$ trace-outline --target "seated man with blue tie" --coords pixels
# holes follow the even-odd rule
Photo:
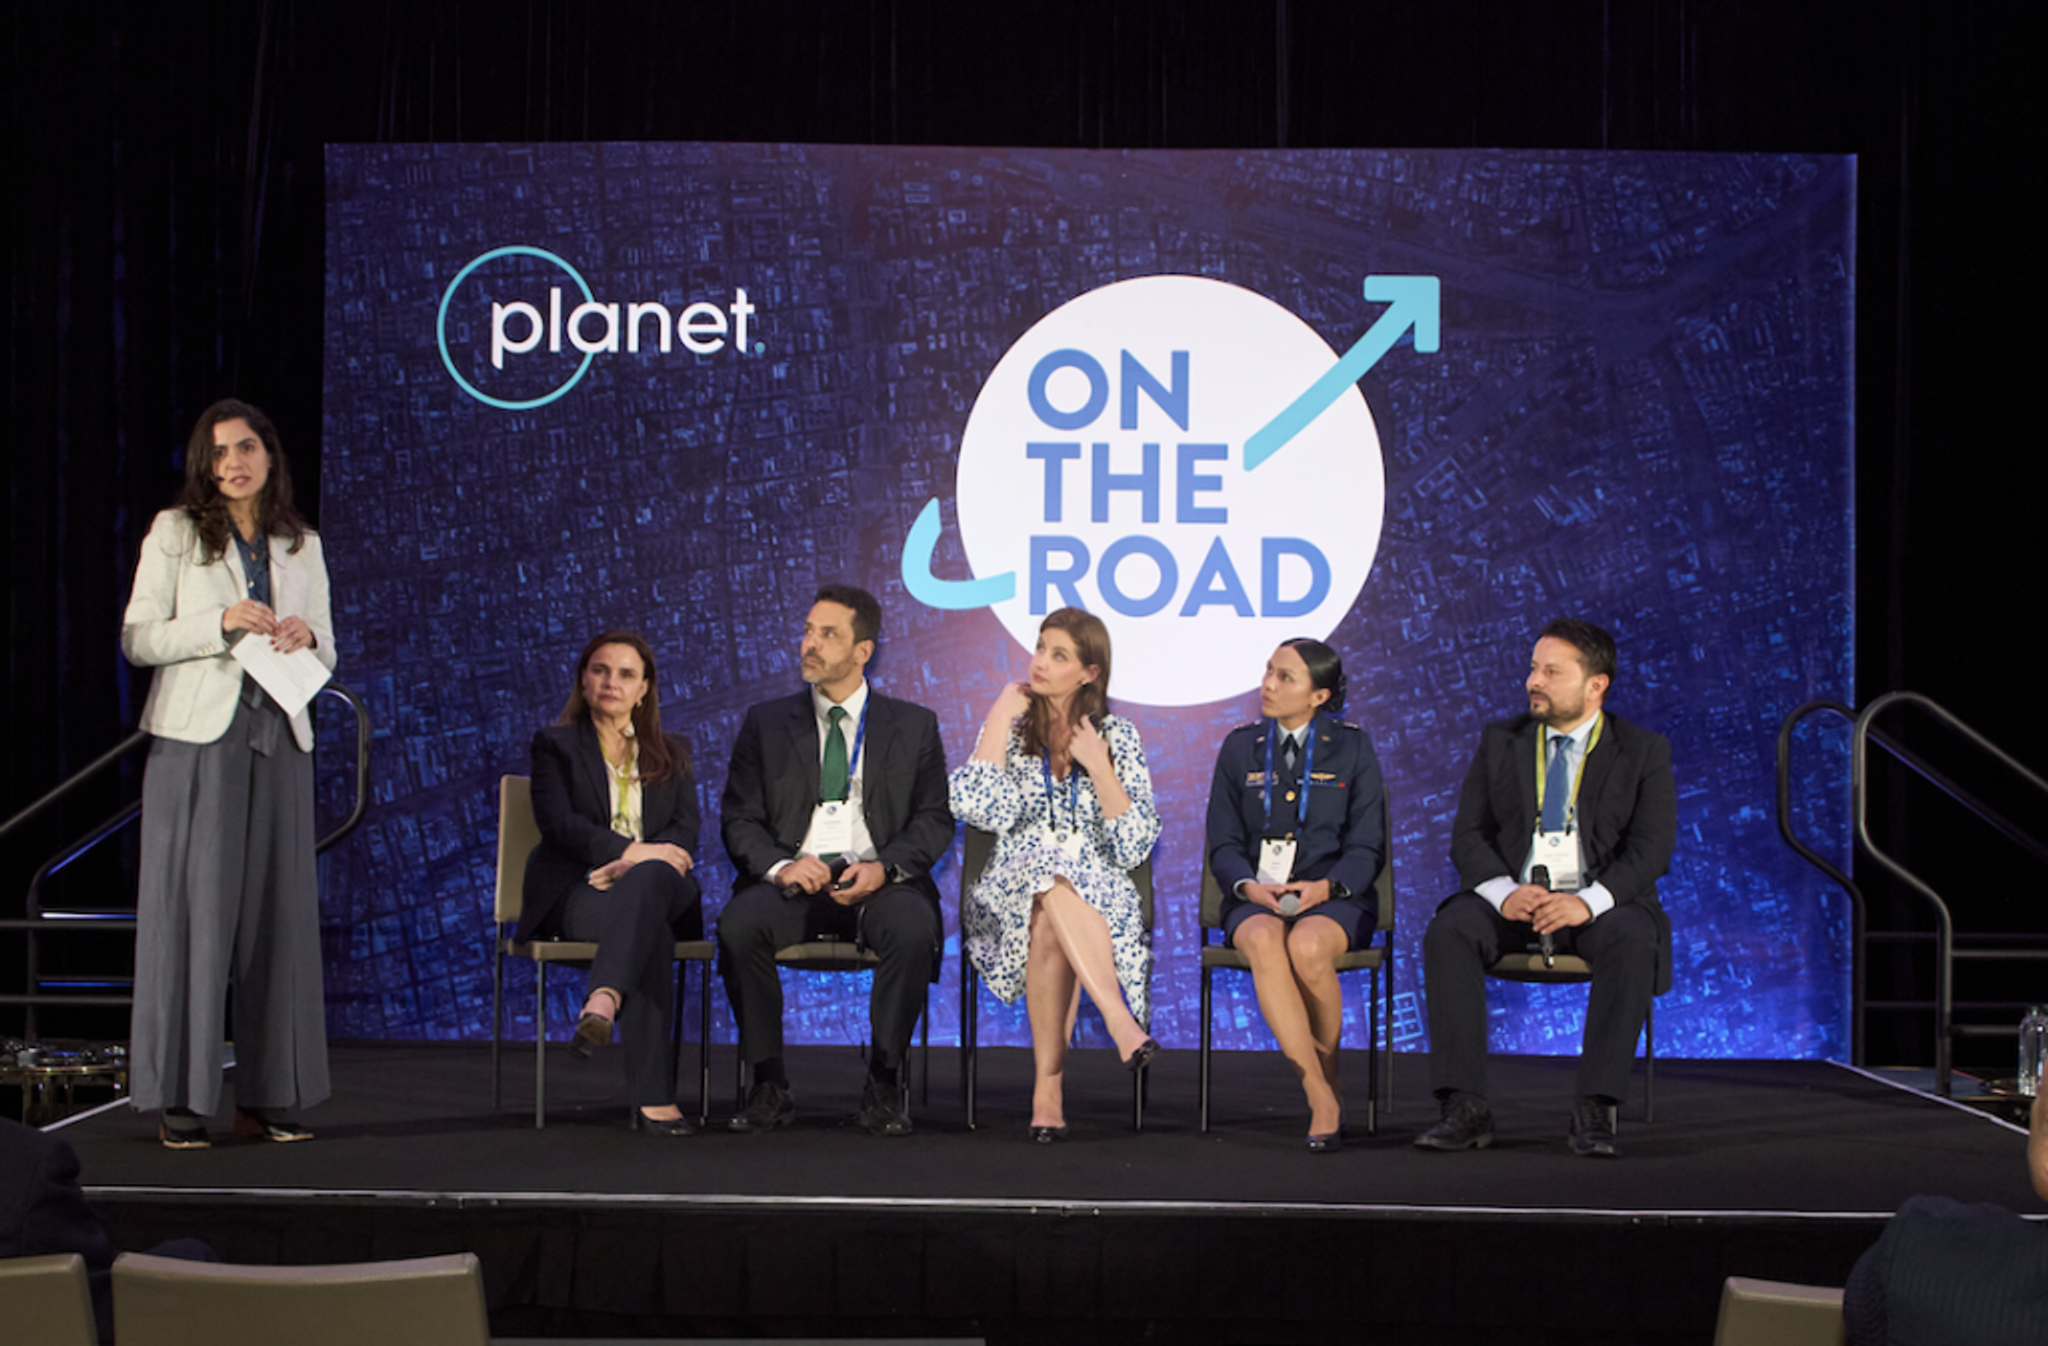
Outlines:
[[[1528,713],[1487,726],[1461,792],[1451,852],[1463,889],[1441,904],[1424,937],[1424,955],[1433,1087],[1443,1118],[1414,1142],[1420,1148],[1449,1151],[1485,1148],[1495,1135],[1486,1084],[1486,970],[1503,953],[1540,947],[1585,958],[1593,977],[1569,1136],[1575,1155],[1609,1158],[1617,1152],[1612,1113],[1625,1094],[1637,1038],[1660,979],[1669,979],[1669,929],[1653,885],[1669,868],[1676,832],[1676,797],[1669,742],[1602,709],[1616,672],[1615,644],[1607,632],[1587,622],[1562,618],[1546,625],[1535,645],[1526,686]]]
[[[938,722],[931,710],[873,692],[863,675],[877,648],[882,612],[872,594],[837,583],[820,588],[803,627],[799,658],[807,690],[750,707],[736,740],[722,801],[721,838],[736,870],[735,893],[717,922],[723,974],[738,1025],[742,1058],[752,1066],[753,1087],[731,1130],[756,1133],[787,1125],[796,1113],[783,1063],[782,998],[776,950],[828,935],[858,942],[878,957],[870,999],[871,1047],[859,1122],[871,1135],[900,1136],[912,1131],[900,1089],[900,1071],[940,953],[942,926],[932,867],[951,845],[954,829]]]

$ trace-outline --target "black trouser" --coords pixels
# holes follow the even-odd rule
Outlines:
[[[1439,1096],[1453,1090],[1486,1096],[1487,1026],[1485,971],[1503,951],[1520,952],[1537,939],[1531,924],[1506,920],[1484,899],[1468,891],[1447,899],[1432,919],[1424,938],[1424,960],[1430,1033],[1432,1086]],[[1654,994],[1658,923],[1651,910],[1625,902],[1586,925],[1556,932],[1554,948],[1586,958],[1593,975],[1578,1074],[1578,1095],[1625,1099],[1636,1042]]]
[[[589,973],[589,988],[610,987],[621,995],[617,1024],[622,1036],[627,1095],[630,1104],[650,1107],[675,1103],[676,1049],[670,1038],[675,992],[674,942],[701,937],[702,922],[699,887],[695,876],[679,876],[666,862],[650,861],[634,865],[609,890],[599,891],[582,882],[569,892],[559,909],[559,931],[571,941],[593,941],[599,946]]]
[[[725,908],[718,921],[722,973],[739,1027],[741,1057],[752,1065],[783,1054],[783,994],[774,955],[779,949],[832,933],[851,941],[857,933],[878,958],[870,1000],[871,1032],[876,1064],[899,1067],[906,1057],[931,977],[941,934],[938,911],[922,890],[905,884],[885,884],[858,907],[845,907],[822,895],[785,896],[782,889],[766,881],[738,891]]]

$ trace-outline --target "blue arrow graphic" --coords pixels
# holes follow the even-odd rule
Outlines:
[[[914,522],[906,538],[901,567],[902,578],[911,597],[930,608],[949,610],[980,608],[1009,600],[1016,592],[1015,572],[967,581],[941,580],[931,573],[931,561],[941,533],[941,513],[939,500],[929,499]]]
[[[1342,358],[1275,418],[1245,440],[1244,470],[1254,470],[1314,421],[1383,357],[1410,326],[1414,328],[1414,349],[1427,353],[1440,349],[1440,283],[1436,276],[1367,276],[1362,284],[1365,299],[1390,305]]]

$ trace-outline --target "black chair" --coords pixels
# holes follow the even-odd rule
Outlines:
[[[1384,1077],[1388,1110],[1392,1108],[1392,1061],[1393,933],[1395,921],[1390,807],[1382,810],[1383,835],[1389,840],[1386,861],[1374,884],[1378,910],[1375,932],[1379,941],[1366,948],[1348,951],[1335,960],[1338,974],[1366,970],[1372,975],[1368,996],[1368,1046],[1367,1133],[1376,1134],[1381,1082]],[[1225,895],[1204,858],[1200,912],[1202,945],[1199,1068],[1199,1130],[1209,1130],[1212,1039],[1212,978],[1218,968],[1250,973],[1250,963],[1243,953],[1222,943],[1222,912]]]
[[[1540,950],[1505,953],[1485,970],[1488,976],[1508,981],[1538,984],[1591,983],[1592,968],[1584,958],[1570,954],[1557,954],[1548,966]],[[1645,1071],[1644,1120],[1645,1124],[1654,1122],[1654,996],[1643,1029]],[[1660,996],[1670,989],[1667,972],[1659,977],[1655,994]],[[1610,1110],[1609,1124],[1616,1124],[1619,1108]]]
[[[546,1044],[545,1023],[545,973],[550,964],[587,969],[598,948],[595,943],[543,938],[515,944],[511,937],[523,911],[523,887],[527,857],[542,840],[532,808],[530,777],[509,774],[501,778],[498,847],[494,918],[492,1085],[493,1108],[500,1106],[502,1089],[503,989],[505,958],[531,959],[535,968],[535,1129],[544,1128]],[[674,956],[678,964],[701,964],[699,1007],[699,1123],[708,1119],[711,967],[717,948],[711,940],[677,941]],[[684,983],[678,982],[671,1039],[680,1045]]]
[[[965,947],[964,912],[968,894],[979,880],[993,852],[996,840],[995,834],[969,826],[965,830],[961,892],[962,922],[960,955],[961,977],[960,1013],[963,1100],[969,1129],[976,1127],[978,1083],[978,1000],[979,978]],[[1127,873],[1139,896],[1141,919],[1148,933],[1153,929],[1154,909],[1152,873],[1149,859]],[[1133,1076],[1133,1126],[1142,1131],[1149,1067],[1138,1070]]]
[[[853,941],[832,935],[781,948],[775,955],[776,966],[802,971],[856,973],[870,971],[879,965],[880,959],[876,954]],[[930,1070],[930,1034],[929,993],[927,989],[924,1008],[920,1011],[922,1064],[922,1102],[929,1104]],[[744,1108],[746,1100],[745,1062],[736,1052],[736,1107]],[[935,981],[940,955],[935,951],[933,977]],[[903,1095],[907,1107],[909,1088],[906,1074]]]

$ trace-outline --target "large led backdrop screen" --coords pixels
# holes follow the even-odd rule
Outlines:
[[[874,684],[936,710],[957,766],[1001,681],[1022,675],[1039,614],[1075,602],[1105,617],[1115,641],[1113,699],[1143,734],[1161,812],[1153,1031],[1170,1047],[1196,1041],[1202,816],[1218,743],[1255,714],[1262,664],[1278,639],[1306,633],[1336,645],[1387,775],[1398,902],[1395,1046],[1426,1046],[1421,931],[1455,880],[1446,854],[1458,788],[1483,723],[1518,712],[1533,632],[1551,615],[1585,615],[1615,632],[1622,665],[1609,705],[1672,739],[1680,799],[1679,850],[1661,891],[1674,928],[1674,988],[1658,1005],[1660,1051],[1683,1056],[1798,1057],[1847,1053],[1847,906],[1775,836],[1771,745],[1780,717],[1809,697],[1852,699],[1852,158],[1477,151],[1136,152],[738,144],[331,146],[322,521],[333,577],[342,672],[376,716],[374,811],[324,866],[331,1029],[349,1037],[487,1037],[496,786],[561,707],[580,646],[601,628],[638,628],[658,651],[664,720],[692,741],[706,824],[697,852],[712,921],[733,877],[717,839],[718,799],[744,707],[797,688],[797,634],[816,585],[845,579],[877,593],[887,615]],[[1584,991],[1495,988],[1496,1049],[1575,1051]],[[790,977],[792,1041],[863,1042],[866,994],[840,977]],[[958,1025],[957,847],[943,867],[948,962],[930,1000],[934,1041],[953,1041]],[[1219,1044],[1267,1046],[1246,978],[1219,978]],[[1803,826],[1840,829],[1840,790],[1806,783]],[[984,1003],[984,1042],[1026,1042],[1022,1011]],[[1363,1045],[1362,991],[1351,992],[1349,1041]],[[581,990],[558,978],[557,1032]]]

